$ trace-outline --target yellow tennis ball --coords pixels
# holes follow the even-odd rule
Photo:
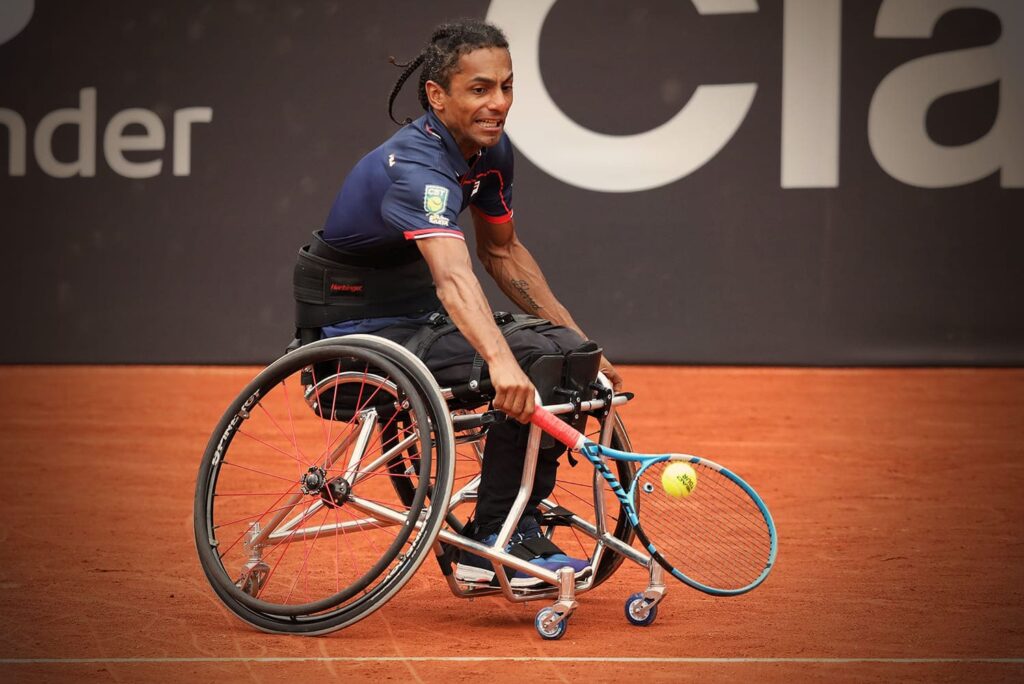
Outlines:
[[[664,490],[670,495],[677,498],[689,496],[697,485],[697,475],[690,463],[680,462],[671,462],[663,472],[661,480]]]

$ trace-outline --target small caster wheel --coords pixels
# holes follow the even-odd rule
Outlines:
[[[649,607],[644,599],[644,593],[635,593],[628,598],[625,604],[625,616],[630,623],[637,626],[648,626],[654,622],[657,616],[658,610],[658,604]]]
[[[551,608],[544,608],[539,611],[535,620],[535,626],[537,631],[542,638],[546,640],[556,640],[561,638],[565,633],[567,626],[568,618],[564,618],[559,622],[546,628],[545,623],[559,615]]]

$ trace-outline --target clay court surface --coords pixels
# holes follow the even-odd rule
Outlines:
[[[832,370],[623,367],[623,374],[638,399],[621,411],[638,451],[683,450],[712,458],[735,469],[760,491],[774,514],[781,540],[777,566],[763,586],[742,598],[712,598],[673,583],[653,627],[633,628],[622,617],[625,597],[645,586],[645,572],[627,563],[603,586],[583,596],[562,641],[542,642],[532,626],[538,603],[514,604],[490,597],[467,601],[453,598],[431,558],[397,597],[362,623],[324,637],[289,637],[261,634],[233,617],[218,601],[199,567],[192,536],[192,501],[197,467],[210,432],[227,404],[258,369],[193,367],[0,367],[0,626],[0,678],[4,681],[279,681],[284,680],[549,682],[572,681],[1023,681],[1024,669],[1024,370]]]

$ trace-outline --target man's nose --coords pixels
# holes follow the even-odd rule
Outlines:
[[[512,98],[511,93],[506,93],[503,89],[498,89],[496,93],[492,94],[489,104],[492,109],[504,112],[507,111],[511,104]]]

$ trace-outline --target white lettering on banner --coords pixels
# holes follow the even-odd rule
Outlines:
[[[52,177],[65,178],[80,175],[86,177],[95,176],[96,117],[96,91],[93,87],[80,90],[78,108],[66,108],[53,111],[44,116],[37,127],[34,136],[34,149],[37,162],[42,170]],[[63,162],[56,159],[52,149],[52,138],[57,128],[64,125],[77,126],[79,130],[78,139],[78,158],[72,162]],[[13,139],[10,146],[14,147]]]
[[[1002,187],[1024,187],[1024,8],[1024,0],[884,0],[877,17],[875,38],[930,38],[937,19],[954,8],[982,8],[996,14],[1001,24],[1001,38],[993,45],[949,52],[915,59],[894,69],[878,86],[870,106],[866,136],[881,168],[899,181],[919,187],[947,187],[969,183],[1000,170]],[[555,0],[539,0],[526,4],[509,0],[492,0],[486,18],[505,29],[515,57],[517,103],[506,129],[519,150],[544,171],[570,185],[602,192],[633,192],[665,186],[701,168],[728,143],[746,117],[757,89],[756,83],[699,86],[683,109],[663,125],[635,135],[607,135],[582,127],[558,108],[543,84],[539,61],[539,40],[544,21]],[[842,0],[784,0],[781,156],[780,182],[783,188],[839,187],[840,60]],[[924,123],[928,107],[940,96],[998,82],[1000,87],[999,108],[994,127],[982,138],[964,146],[943,146],[930,139]],[[691,0],[700,15],[759,11],[756,0]]]
[[[486,19],[505,29],[514,55],[517,97],[516,107],[506,126],[509,135],[520,151],[541,169],[564,182],[582,188],[607,192],[632,192],[660,187],[692,173],[713,158],[735,134],[751,106],[757,87],[754,83],[698,86],[690,101],[668,122],[648,131],[632,135],[607,135],[582,127],[560,110],[544,86],[539,63],[539,41],[544,20],[556,0],[539,0],[525,4],[514,0],[492,0]],[[702,0],[696,5],[701,14],[758,10],[756,1]]]
[[[758,12],[758,6],[756,0],[691,0],[699,14],[705,15],[710,14],[720,14],[743,13]]]
[[[28,24],[34,14],[34,0],[1,0],[0,5],[0,45],[4,44],[19,34]]]
[[[173,176],[188,176],[191,172],[191,125],[195,123],[212,123],[213,108],[205,107],[191,107],[176,110],[174,116],[174,141],[173,164]]]
[[[813,187],[839,187],[839,137],[841,14],[841,0],[787,0],[784,6],[782,98],[781,159],[781,187],[786,188]]]
[[[54,178],[91,177],[96,176],[97,90],[90,87],[79,90],[79,107],[59,109],[44,115],[34,132],[34,150],[37,163],[43,172]],[[165,148],[165,125],[156,113],[145,108],[129,108],[116,113],[106,125],[103,137],[103,152],[108,165],[116,174],[129,178],[148,178],[158,176],[163,170],[163,160],[158,158],[139,162],[127,160],[124,151],[141,151],[162,152]],[[188,176],[191,172],[191,128],[194,123],[211,123],[213,114],[211,107],[190,107],[175,110],[173,117],[173,136],[172,167],[174,176]],[[8,174],[12,176],[24,176],[26,172],[27,129],[24,119],[14,110],[0,108],[0,126],[6,128],[9,142]],[[72,161],[59,161],[53,153],[53,137],[58,127],[66,125],[78,128],[77,158]],[[142,134],[127,134],[126,129],[133,125],[141,126],[146,131]]]
[[[123,154],[124,150],[143,151],[163,150],[165,142],[165,130],[159,117],[154,112],[144,109],[135,108],[119,111],[107,125],[104,136],[104,152],[108,163],[115,172],[127,178],[147,178],[159,175],[162,167],[162,159],[156,159],[145,162],[132,162],[126,159]],[[133,124],[142,126],[146,131],[145,135],[125,135],[124,129]]]
[[[8,173],[12,176],[25,176],[26,164],[26,128],[25,123],[21,116],[9,109],[0,109],[0,125],[7,128],[9,140]]]
[[[957,186],[977,181],[997,171],[1001,171],[1001,187],[1024,188],[1024,23],[1024,3],[1016,0],[885,0],[877,16],[875,36],[879,38],[930,38],[938,19],[948,11],[959,8],[982,8],[999,15],[1001,34],[998,41],[988,46],[952,51],[919,58],[897,67],[882,80],[871,101],[868,120],[868,137],[871,148],[880,166],[894,178],[913,186],[932,188]],[[941,96],[990,84],[999,83],[999,107],[994,125],[983,137],[965,145],[946,146],[935,143],[925,129],[925,116],[930,105]]]

